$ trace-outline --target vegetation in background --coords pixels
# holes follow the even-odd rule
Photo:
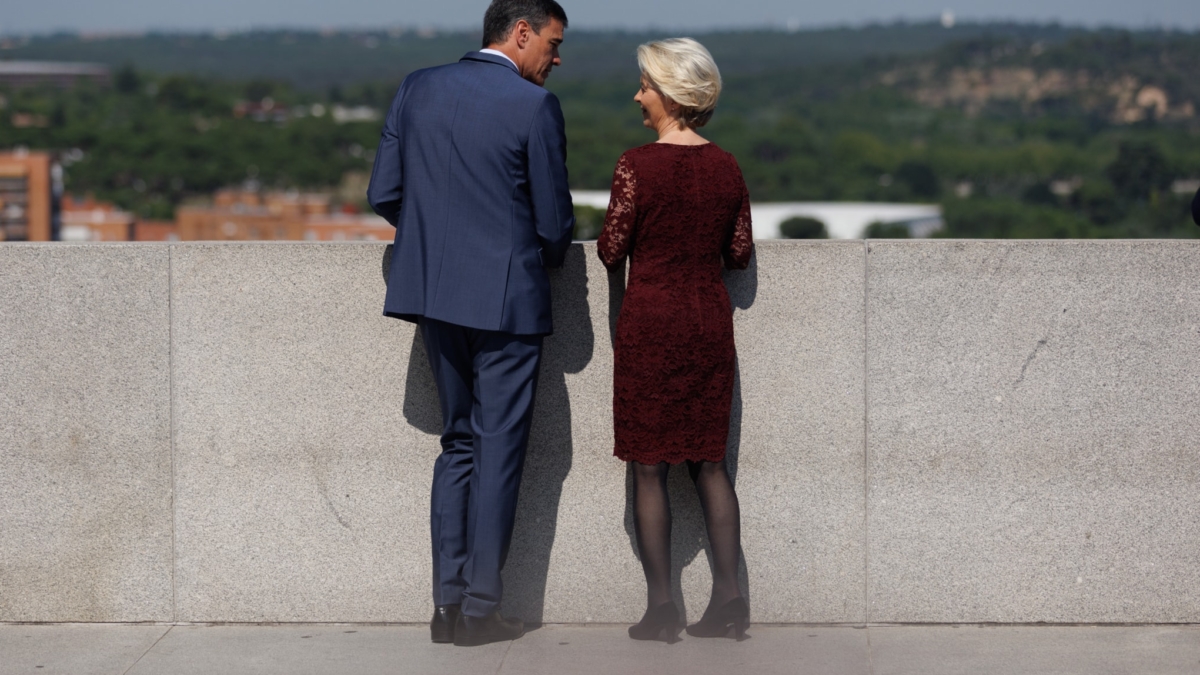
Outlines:
[[[161,75],[186,74],[240,81],[273,80],[321,94],[361,83],[392,82],[390,89],[412,70],[447,63],[480,46],[481,32],[448,32],[397,27],[385,29],[350,31],[261,30],[210,34],[158,32],[137,36],[87,37],[64,34],[25,39],[0,37],[3,59],[100,62],[115,68],[131,63],[137,70]],[[864,59],[926,53],[948,44],[987,38],[1007,38],[1056,44],[1086,31],[1052,25],[962,23],[948,30],[936,23],[900,23],[852,28],[838,28],[788,33],[772,30],[713,32],[698,36],[712,52],[726,75],[753,73],[854,62]],[[570,29],[562,51],[564,66],[556,71],[551,80],[594,80],[625,76],[636,67],[635,50],[641,42],[675,36],[658,30],[636,32],[614,31],[590,32]]]
[[[0,111],[0,146],[55,150],[61,154],[67,190],[75,194],[90,193],[134,211],[145,218],[171,219],[176,206],[190,199],[207,196],[219,188],[246,183],[281,189],[334,189],[348,173],[369,171],[379,136],[379,122],[337,123],[329,106],[282,84],[262,81],[231,83],[185,75],[153,76],[124,69],[115,74],[112,88],[81,87],[68,92],[51,89],[21,89],[5,93],[8,110]],[[270,108],[259,121],[252,114],[238,114],[237,105],[250,99],[261,109],[265,100]],[[33,125],[13,125],[17,112],[33,116]],[[288,115],[284,121],[275,121],[280,113]]]
[[[573,239],[577,241],[584,241],[597,239],[602,229],[606,214],[605,210],[585,205],[576,204],[573,209],[576,222]]]
[[[875,222],[868,225],[864,234],[865,238],[876,239],[901,239],[910,238],[910,232],[908,226],[903,224]]]
[[[827,228],[824,222],[818,219],[809,217],[792,217],[780,223],[780,233],[783,238],[794,239],[829,239]]]
[[[1193,237],[1200,232],[1188,219],[1189,195],[1176,188],[1200,174],[1200,35],[1156,32],[1084,31],[1051,26],[969,26],[948,31],[932,25],[900,25],[789,34],[764,32],[701,34],[722,67],[726,91],[706,135],[737,158],[755,201],[874,201],[940,203],[945,213],[944,237]],[[219,37],[154,35],[136,39],[90,41],[62,36],[31,41],[2,53],[18,58],[124,59],[111,88],[28,89],[0,92],[0,147],[22,146],[62,152],[70,192],[90,192],[150,217],[169,217],[175,205],[245,181],[278,188],[330,189],[369,170],[381,122],[351,112],[384,112],[402,76],[415,67],[450,61],[476,46],[476,36],[369,33],[332,35],[273,32]],[[651,34],[571,33],[565,53],[567,64],[548,81],[564,107],[572,188],[606,189],[622,151],[654,140],[632,99],[638,82],[633,47]],[[604,216],[580,208],[578,238],[593,236]]]

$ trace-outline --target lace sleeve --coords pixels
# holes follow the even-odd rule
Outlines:
[[[742,185],[742,202],[736,221],[733,226],[729,241],[725,248],[724,257],[726,269],[746,269],[749,264],[754,248],[749,194],[743,180]]]
[[[636,217],[635,202],[636,179],[630,162],[624,154],[619,161],[614,172],[609,206],[602,231],[597,241],[598,253],[601,260],[610,271],[614,270],[632,249],[633,231]]]

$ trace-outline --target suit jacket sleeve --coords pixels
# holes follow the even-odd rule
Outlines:
[[[1192,206],[1192,211],[1194,222],[1198,225],[1200,225],[1200,191],[1198,191],[1193,201]]]
[[[384,124],[367,193],[368,200],[374,211],[395,227],[398,222],[403,196],[403,178],[401,148],[399,132],[399,113],[403,100],[405,88],[403,83],[397,93]]]
[[[569,190],[566,157],[565,123],[558,98],[548,93],[534,118],[529,138],[528,156],[530,189],[535,227],[542,247],[542,263],[548,267],[561,267],[571,242],[575,223],[572,201]]]

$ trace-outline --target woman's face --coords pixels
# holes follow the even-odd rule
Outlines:
[[[644,76],[641,81],[640,88],[633,99],[640,105],[643,117],[643,126],[658,131],[671,115],[668,108],[673,105],[658,92]]]

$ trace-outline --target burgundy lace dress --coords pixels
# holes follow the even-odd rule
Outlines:
[[[647,464],[721,460],[725,457],[735,373],[735,348],[731,305],[722,277],[722,264],[731,269],[747,268],[753,249],[748,191],[735,158],[713,144],[694,146],[654,143],[627,151],[616,165],[608,214],[598,242],[599,257],[611,272],[627,256],[631,258],[627,289],[617,323],[615,339],[614,404],[615,455],[620,459]]]

